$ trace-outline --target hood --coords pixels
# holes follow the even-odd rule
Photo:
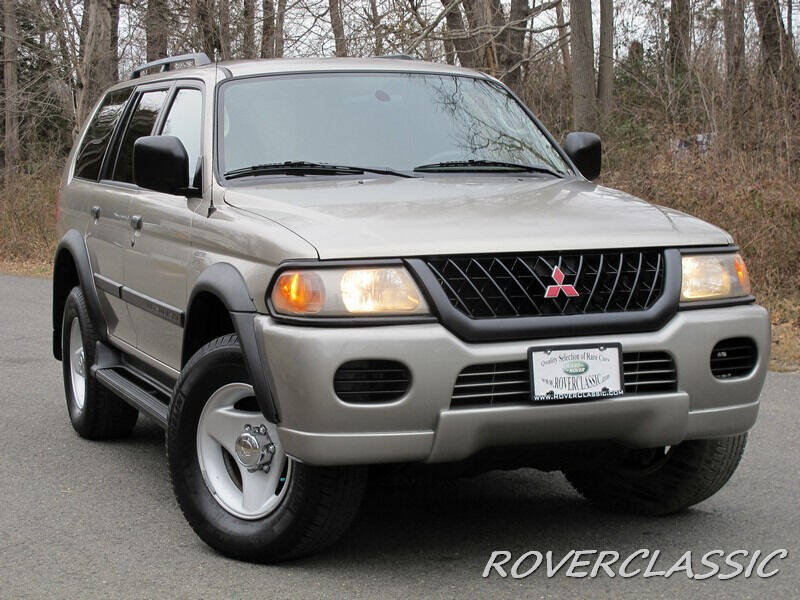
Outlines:
[[[246,187],[232,187],[225,190],[225,201],[230,205],[277,222],[313,244],[321,259],[398,257],[444,254],[489,253],[730,244],[732,238],[720,229],[683,213],[655,206],[629,195],[581,180],[565,180],[546,177],[462,176],[427,176],[413,179],[390,177],[273,181]]]

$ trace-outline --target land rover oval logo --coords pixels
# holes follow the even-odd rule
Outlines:
[[[589,368],[588,364],[582,361],[577,360],[573,360],[566,363],[562,368],[565,373],[569,375],[579,375],[587,372]]]

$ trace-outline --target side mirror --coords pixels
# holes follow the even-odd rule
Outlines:
[[[564,146],[564,150],[582,174],[589,180],[594,180],[599,176],[601,168],[601,141],[599,136],[593,133],[585,132],[572,132],[567,135]]]
[[[144,136],[137,139],[134,144],[133,159],[133,174],[134,182],[141,187],[168,194],[190,196],[199,196],[199,190],[188,187],[189,177],[189,159],[185,147],[178,137],[171,136]]]

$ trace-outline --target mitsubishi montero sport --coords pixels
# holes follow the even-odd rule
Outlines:
[[[69,419],[80,436],[93,439],[128,436],[142,411],[165,428],[169,470],[178,504],[199,537],[225,555],[252,561],[279,561],[315,552],[337,541],[354,519],[368,478],[407,468],[451,476],[519,465],[559,471],[589,500],[614,509],[657,516],[678,511],[714,495],[734,473],[757,414],[771,346],[767,311],[754,303],[745,264],[729,234],[694,217],[591,183],[600,174],[600,139],[589,132],[570,133],[561,146],[502,82],[473,70],[397,58],[245,61],[214,64],[202,53],[150,62],[107,91],[84,126],[66,165],[60,197],[53,295],[53,353],[62,362]]]

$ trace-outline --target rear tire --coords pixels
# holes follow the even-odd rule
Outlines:
[[[65,303],[62,324],[62,364],[68,413],[73,427],[80,436],[89,439],[108,439],[126,437],[132,432],[138,417],[138,411],[117,397],[110,391],[100,385],[91,374],[91,368],[94,363],[96,344],[99,338],[90,317],[83,292],[78,286],[71,290]]]
[[[284,454],[274,426],[269,424],[257,408],[250,384],[238,336],[226,335],[209,342],[194,355],[183,369],[171,403],[167,435],[167,453],[172,485],[178,503],[189,524],[203,541],[224,555],[240,560],[259,563],[278,562],[315,553],[333,544],[343,535],[357,514],[366,484],[366,467],[314,467],[293,461]],[[252,428],[265,426],[277,448],[267,473],[245,468],[236,456],[235,441],[245,425]],[[261,477],[266,496],[255,504],[247,502],[247,485],[253,476]],[[281,481],[271,488],[264,478],[272,476],[277,468],[282,475]],[[229,420],[211,426],[221,416]],[[225,393],[234,395],[225,401]]]
[[[737,468],[746,444],[747,433],[723,438],[687,441],[673,447],[622,452],[601,462],[595,468],[584,470],[568,470],[563,473],[575,489],[587,499],[607,509],[646,515],[665,515],[681,511],[710,497],[722,488]]]

